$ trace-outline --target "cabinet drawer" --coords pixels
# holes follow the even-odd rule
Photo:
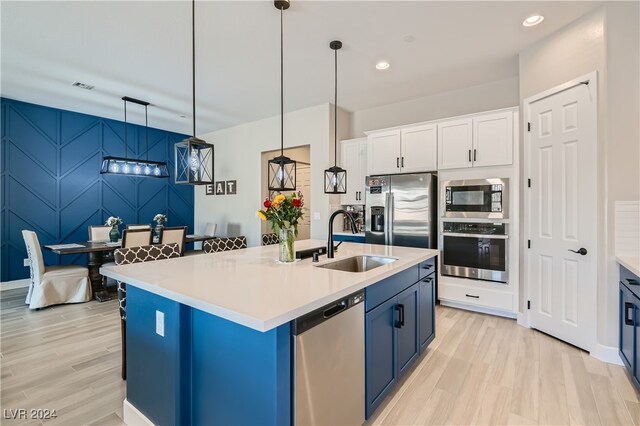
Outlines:
[[[438,282],[438,297],[439,299],[491,308],[507,311],[513,311],[513,295],[510,293],[491,290],[478,287],[444,283]]]
[[[366,288],[365,293],[366,297],[365,302],[366,311],[369,311],[417,282],[419,278],[418,266],[413,266]]]
[[[436,257],[429,259],[426,261],[419,264],[419,279],[425,278],[426,277],[434,272],[435,272],[435,261]]]
[[[640,278],[635,275],[627,269],[623,267],[620,267],[620,282],[626,286],[636,297],[640,298]]]

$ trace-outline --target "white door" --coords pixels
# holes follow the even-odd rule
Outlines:
[[[466,119],[443,122],[438,124],[438,169],[448,169],[472,167],[472,118]]]
[[[375,175],[400,173],[400,130],[375,133],[368,135],[368,153],[369,175]]]
[[[510,111],[480,116],[473,118],[473,152],[472,154],[474,167],[486,166],[509,165],[513,163],[513,112]]]
[[[401,134],[401,169],[402,173],[424,172],[437,171],[437,129],[435,124],[402,129]]]
[[[596,212],[598,199],[597,186],[596,79],[592,78],[589,85],[577,84],[533,102],[526,102],[531,130],[525,133],[531,187],[527,191],[528,195],[527,216],[531,246],[528,250],[528,290],[530,302],[530,326],[589,351],[593,348],[596,338],[597,232],[598,226]],[[583,250],[583,254],[571,252]]]

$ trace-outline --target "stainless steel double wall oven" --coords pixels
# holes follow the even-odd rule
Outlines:
[[[443,239],[441,267],[442,275],[490,281],[507,284],[509,276],[508,268],[509,258],[509,224],[504,222],[508,217],[508,179],[504,178],[465,180],[443,182],[441,200],[444,200],[443,209],[442,235]],[[458,219],[473,219],[473,221],[462,221]]]

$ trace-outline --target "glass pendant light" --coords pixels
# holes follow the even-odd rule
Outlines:
[[[290,6],[289,0],[276,0],[274,3],[275,7],[280,10],[280,51],[281,49],[280,72],[281,118],[281,150],[280,155],[268,161],[268,191],[292,191],[296,189],[296,162],[284,155],[284,113],[283,88],[284,84],[283,69],[283,11],[288,9]]]
[[[175,184],[207,185],[213,183],[214,167],[214,146],[201,139],[196,137],[196,101],[195,96],[196,92],[195,71],[195,0],[192,0],[192,103],[193,125],[193,132],[192,136],[174,145],[175,161]]]
[[[335,77],[334,82],[334,128],[334,166],[329,168],[324,171],[324,192],[327,194],[345,194],[347,189],[347,171],[337,165],[337,111],[338,107],[337,102],[337,52],[342,46],[342,41],[334,40],[329,45],[332,50],[334,50]]]
[[[167,163],[165,162],[150,161],[148,158],[149,151],[148,140],[148,102],[125,96],[122,99],[124,103],[125,145],[125,156],[121,157],[107,156],[103,157],[100,174],[109,174],[145,177],[168,178],[169,174]],[[127,102],[143,105],[145,109],[146,150],[146,160],[131,158],[128,157],[128,143],[127,120]]]

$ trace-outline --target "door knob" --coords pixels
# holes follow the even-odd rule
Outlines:
[[[569,249],[568,251],[578,254],[582,255],[583,256],[587,254],[588,253],[586,249],[585,248],[581,248],[577,251]]]

